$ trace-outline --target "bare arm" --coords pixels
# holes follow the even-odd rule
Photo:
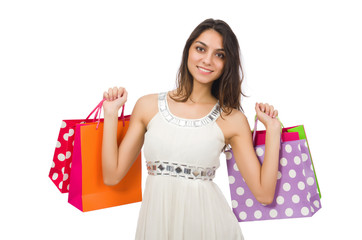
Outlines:
[[[146,131],[142,116],[142,110],[143,106],[141,98],[138,100],[133,110],[127,132],[124,138],[119,146],[117,146],[117,136],[118,114],[118,109],[127,101],[127,92],[122,88],[118,89],[114,88],[108,91],[108,94],[104,93],[104,97],[109,100],[104,101],[104,123],[102,149],[102,164],[103,180],[106,185],[115,185],[120,182],[127,173],[140,152],[144,141],[144,135]]]
[[[229,141],[232,147],[236,163],[245,181],[255,197],[258,201],[264,204],[269,204],[273,201],[277,179],[279,157],[280,137],[280,122],[275,118],[277,114],[272,110],[271,116],[260,110],[266,105],[256,106],[256,107],[257,115],[261,122],[265,125],[266,129],[265,155],[263,164],[261,165],[255,153],[252,141],[252,136],[248,122],[245,116],[240,112],[232,118],[232,124],[234,129],[235,129]]]

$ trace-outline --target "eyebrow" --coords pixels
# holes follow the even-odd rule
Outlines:
[[[196,41],[196,43],[198,43],[206,47],[208,47],[206,44],[200,41]],[[218,49],[215,50],[217,51],[224,51],[224,52],[226,51],[222,48]]]

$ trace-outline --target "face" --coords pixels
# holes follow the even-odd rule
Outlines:
[[[225,52],[223,48],[223,39],[221,35],[214,30],[210,29],[205,31],[197,38],[195,40],[190,47],[189,51],[188,64],[187,62],[188,68],[194,79],[194,80],[204,84],[211,84],[214,80],[218,79],[223,72],[225,63]]]

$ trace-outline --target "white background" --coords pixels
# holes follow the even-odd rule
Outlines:
[[[361,114],[361,69],[362,63],[361,8],[357,1],[309,1],[210,1],[121,1],[37,0],[27,1],[9,0],[0,2],[0,20],[1,138],[0,197],[1,239],[134,239],[140,203],[83,213],[67,203],[67,194],[60,194],[48,177],[61,119],[85,118],[102,97],[103,91],[114,86],[125,86],[130,94],[125,113],[130,114],[137,99],[146,94],[174,89],[176,72],[180,64],[182,51],[186,40],[193,29],[206,18],[224,19],[230,25],[239,39],[246,78],[243,88],[248,97],[243,99],[244,112],[252,125],[255,102],[269,102],[279,110],[281,119],[285,126],[305,125],[322,193],[322,209],[310,218],[241,223],[241,227],[246,239],[361,239],[360,226],[354,219],[361,216]],[[225,159],[222,155],[220,168],[215,179],[230,204]],[[144,170],[143,184],[146,177]]]

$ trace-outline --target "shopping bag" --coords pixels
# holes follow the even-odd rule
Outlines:
[[[290,141],[299,140],[300,139],[299,134],[299,133],[295,131],[287,132],[283,127],[283,130],[281,134],[281,141],[286,142],[286,141]],[[254,145],[254,146],[263,145],[265,145],[266,130],[261,130],[261,131],[257,131],[256,130],[255,135],[253,131]],[[255,130],[255,127],[254,128]]]
[[[281,135],[281,145],[279,155],[279,159],[278,178],[273,202],[268,205],[263,205],[257,201],[246,184],[238,169],[231,149],[225,151],[226,156],[232,207],[235,215],[239,221],[250,221],[274,219],[309,217],[314,215],[321,207],[320,198],[313,167],[306,139],[295,139],[295,133],[289,136],[285,130]],[[255,138],[259,133],[261,137],[266,131],[256,131],[257,121],[256,121],[253,134],[253,138],[256,154],[261,164],[264,160],[265,144],[259,145],[255,145]],[[290,137],[292,139],[285,140]],[[283,133],[285,135],[283,140]]]
[[[284,128],[284,126],[283,125],[281,136],[281,140],[285,142],[286,141],[290,141],[302,139],[305,139],[308,147],[309,154],[313,169],[314,171],[314,166],[312,156],[309,148],[309,144],[306,136],[305,129],[303,125],[299,125],[297,126],[290,127]],[[255,136],[253,131],[253,135],[255,147],[256,146],[265,144],[265,141],[266,131],[264,130],[260,131],[255,131]],[[315,178],[320,198],[321,198],[321,194],[318,181],[315,170],[314,172]],[[254,128],[255,130],[255,125]]]
[[[311,154],[308,141],[306,136],[305,129],[303,125],[299,125],[293,127],[283,128],[283,132],[288,133],[288,134],[297,132],[299,136],[300,139],[305,139],[307,147],[308,147],[309,154],[311,162],[314,172],[316,183],[318,190],[320,198],[322,197],[321,194],[319,185],[317,177],[316,172],[314,169],[313,159]]]
[[[101,155],[102,151],[103,121],[96,123],[76,124],[73,156],[68,202],[80,210],[84,212],[142,201],[141,180],[141,153],[137,158],[125,177],[116,186],[108,186],[104,184],[102,173],[102,159]],[[126,134],[129,123],[129,117],[123,119],[122,115],[118,122],[117,132],[118,146]]]
[[[61,193],[67,193],[69,190],[69,181],[70,171],[72,159],[73,148],[74,144],[75,128],[76,124],[82,123],[86,123],[95,122],[97,116],[100,112],[102,105],[99,103],[93,111],[89,114],[87,118],[83,119],[75,119],[63,120],[61,125],[57,141],[53,157],[52,165],[49,172],[49,177]],[[90,119],[91,115],[95,112],[94,119]]]
[[[318,181],[314,167],[312,156],[309,148],[309,144],[306,135],[304,126],[302,125],[284,128],[283,124],[282,126],[282,130],[281,137],[282,141],[290,141],[302,139],[305,139],[307,144],[310,158],[312,165],[319,194],[319,195],[321,199],[321,194]],[[264,130],[260,131],[253,131],[254,144],[257,146],[260,145],[264,145],[265,143],[265,138],[266,132],[267,131]],[[256,126],[254,126],[255,130]]]

